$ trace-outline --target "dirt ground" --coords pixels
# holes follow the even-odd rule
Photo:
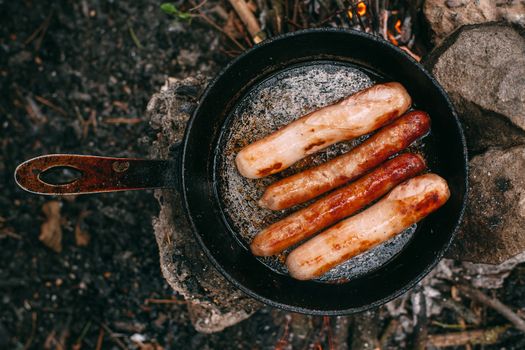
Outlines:
[[[167,349],[276,348],[283,331],[275,310],[263,309],[248,320],[217,334],[207,335],[197,333],[190,324],[184,301],[174,294],[160,274],[157,248],[150,221],[159,209],[150,191],[142,191],[61,198],[44,197],[25,193],[16,186],[12,174],[17,164],[34,156],[50,153],[75,153],[130,157],[147,157],[149,141],[155,137],[144,115],[145,106],[152,94],[159,90],[167,77],[183,77],[199,71],[211,77],[230,60],[218,47],[218,34],[205,25],[175,23],[159,9],[160,1],[144,0],[130,1],[104,0],[0,1],[0,250],[0,348],[13,349],[95,349],[102,341],[102,349],[138,348],[140,342],[146,344],[142,349],[155,349],[155,343]],[[57,252],[45,246],[39,239],[42,224],[47,220],[42,208],[51,201],[58,201],[61,207],[59,221],[63,231],[62,250]],[[525,268],[517,268],[507,282],[508,287],[499,292],[500,298],[515,308],[525,308]],[[519,348],[525,344],[522,336],[511,330],[506,339],[507,348]],[[501,318],[493,317],[493,323],[501,322]]]

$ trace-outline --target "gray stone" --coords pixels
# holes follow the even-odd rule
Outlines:
[[[159,202],[160,210],[158,217],[153,219],[153,224],[160,255],[160,264],[163,275],[172,288],[187,300],[190,318],[195,328],[200,332],[209,333],[220,331],[245,319],[258,309],[261,305],[245,295],[227,282],[225,278],[216,271],[201,250],[191,231],[190,225],[184,215],[180,195],[175,189],[155,190],[155,195]],[[157,138],[152,144],[151,151],[152,158],[163,159],[170,157],[170,148],[182,139],[186,123],[197,102],[197,98],[206,82],[202,77],[181,80],[170,80],[160,93],[154,95],[148,104],[147,110],[152,128],[158,131]]]
[[[476,24],[497,21],[505,21],[523,26],[525,26],[525,0],[426,0],[423,7],[424,14],[430,26],[435,43],[438,44],[447,36],[455,30],[464,25]]]
[[[499,264],[524,251],[525,251],[525,154],[525,146],[517,146],[512,148],[503,150],[490,150],[481,155],[475,156],[470,162],[470,191],[464,220],[457,238],[448,254],[457,259],[492,264]]]
[[[464,27],[445,40],[441,46],[432,51],[425,61],[425,65],[433,74],[449,94],[465,127],[469,151],[476,154],[490,147],[510,147],[524,143],[525,133],[525,39],[522,33],[511,26],[500,24],[484,24]]]

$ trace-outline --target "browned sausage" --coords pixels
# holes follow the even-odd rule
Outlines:
[[[428,132],[430,128],[430,118],[424,111],[412,111],[379,131],[360,145],[348,152],[325,163],[276,182],[267,188],[259,202],[260,206],[275,210],[282,210],[307,201],[360,176],[364,173],[378,165],[392,155],[407,147],[414,141]]]
[[[250,178],[259,178],[282,171],[294,163],[308,155],[316,152],[338,142],[351,139],[371,132],[392,121],[401,115],[410,107],[411,99],[404,87],[400,83],[392,82],[383,84],[378,84],[357,93],[335,104],[320,109],[300,118],[269,135],[243,148],[236,156],[236,162],[237,168],[241,175]]]
[[[312,279],[320,276],[335,266],[389,239],[423,218],[440,207],[448,200],[450,193],[446,181],[442,178],[435,174],[426,174],[411,179],[393,189],[386,197],[362,212],[339,223],[303,244],[289,254],[286,261],[289,272],[292,277],[302,280]]]
[[[251,244],[251,251],[257,256],[267,256],[277,254],[317,232],[354,213],[372,202],[386,193],[399,183],[418,174],[425,169],[425,163],[421,156],[410,153],[406,153],[392,159],[358,180],[332,193],[310,205],[273,224],[256,235]]]

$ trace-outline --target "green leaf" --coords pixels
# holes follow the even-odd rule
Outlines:
[[[193,17],[191,13],[187,12],[183,12],[178,9],[177,9],[175,5],[171,3],[162,3],[160,7],[164,12],[175,17],[177,19],[183,21],[191,21],[192,17]]]
[[[166,13],[172,15],[177,15],[178,11],[179,12],[175,6],[171,3],[162,3],[160,6],[161,9]]]
[[[179,11],[178,16],[181,20],[189,20],[193,17],[192,16],[190,13],[186,12],[180,12]]]

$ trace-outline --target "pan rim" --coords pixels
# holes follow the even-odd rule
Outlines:
[[[464,215],[469,190],[468,185],[468,156],[466,142],[463,129],[456,111],[448,95],[443,88],[431,74],[418,62],[407,53],[389,42],[370,34],[354,30],[335,28],[316,28],[302,30],[273,37],[247,50],[227,64],[208,85],[202,94],[198,105],[187,124],[182,144],[181,163],[181,187],[184,210],[192,228],[192,232],[206,256],[217,270],[234,286],[250,297],[267,305],[289,311],[312,315],[321,315],[334,316],[347,315],[368,310],[384,304],[394,299],[410,290],[433,269],[442,259],[457,234]],[[273,300],[263,296],[245,286],[227,272],[215,258],[204,242],[191,213],[186,184],[188,180],[185,169],[191,130],[195,120],[200,111],[201,102],[205,100],[218,81],[236,64],[256,49],[270,45],[275,42],[299,36],[315,34],[318,33],[342,33],[363,38],[384,46],[401,56],[419,69],[432,84],[444,99],[445,103],[451,114],[461,142],[464,177],[461,204],[456,222],[448,236],[446,243],[439,250],[431,264],[426,265],[418,274],[400,288],[384,297],[362,306],[342,309],[320,309],[291,305]]]

